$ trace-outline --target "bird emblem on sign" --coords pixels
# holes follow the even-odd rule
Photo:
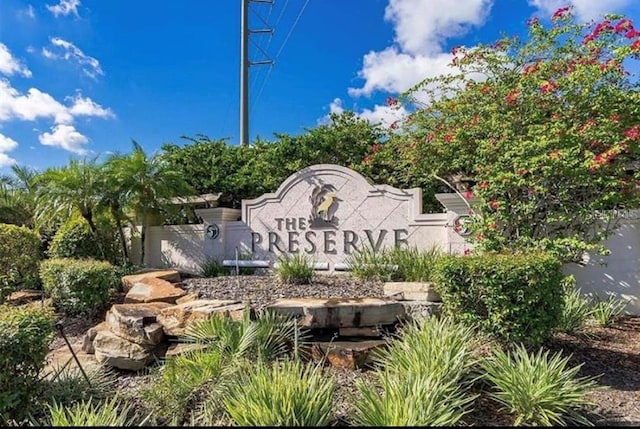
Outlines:
[[[309,198],[312,206],[310,221],[311,226],[318,227],[335,226],[336,221],[335,214],[340,199],[336,196],[336,188],[330,184],[324,184],[319,186],[315,186]]]

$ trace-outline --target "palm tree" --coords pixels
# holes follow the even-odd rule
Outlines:
[[[33,227],[34,223],[35,207],[35,198],[36,180],[38,175],[37,171],[32,168],[27,166],[13,165],[11,168],[13,175],[4,175],[0,176],[0,221],[3,222],[29,226]]]
[[[36,214],[35,218],[37,226],[48,226],[58,222],[62,219],[67,220],[75,210],[87,221],[89,227],[97,242],[99,249],[103,253],[102,246],[98,237],[98,232],[94,220],[103,193],[100,167],[96,163],[96,158],[90,159],[85,159],[79,160],[71,160],[67,166],[60,168],[51,168],[39,175],[36,183],[38,187],[36,193]]]
[[[103,191],[102,197],[100,201],[100,206],[108,210],[115,222],[119,235],[123,253],[124,261],[129,261],[129,253],[126,239],[124,233],[124,222],[128,219],[124,211],[127,201],[126,201],[128,192],[125,188],[125,184],[118,182],[122,180],[122,175],[118,174],[116,168],[119,163],[114,160],[124,156],[116,154],[111,156],[102,166],[103,178],[103,183],[102,187]]]
[[[127,155],[116,155],[107,161],[116,192],[124,196],[127,207],[133,211],[141,222],[141,252],[140,263],[144,265],[146,231],[153,217],[159,214],[165,200],[178,195],[187,195],[193,192],[179,173],[171,169],[169,165],[158,155],[148,156],[137,142],[133,140],[133,151]]]

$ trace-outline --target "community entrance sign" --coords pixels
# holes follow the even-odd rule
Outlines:
[[[364,249],[379,251],[389,247],[407,248],[411,246],[424,247],[443,243],[447,233],[446,229],[447,215],[443,213],[421,214],[421,189],[402,190],[386,185],[373,185],[357,172],[340,166],[322,164],[306,168],[286,179],[275,193],[267,194],[255,199],[242,201],[242,220],[248,229],[238,236],[238,243],[242,249],[251,253],[254,259],[276,260],[279,255],[305,254],[317,263],[327,263],[330,269],[347,262],[349,255]]]

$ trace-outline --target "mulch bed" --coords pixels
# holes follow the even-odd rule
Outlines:
[[[557,335],[545,345],[551,352],[562,351],[564,355],[571,354],[571,365],[583,364],[579,375],[586,377],[597,376],[598,387],[588,398],[595,404],[590,411],[590,418],[597,426],[640,426],[640,316],[622,316],[611,326],[606,328],[588,327],[582,335]],[[362,282],[345,275],[316,276],[311,284],[294,286],[282,284],[276,277],[269,275],[229,276],[213,278],[188,278],[179,283],[181,287],[190,292],[198,291],[203,298],[248,300],[258,310],[277,298],[300,297],[382,297],[382,282]],[[335,409],[340,423],[346,423],[350,410],[347,398],[356,393],[355,384],[356,379],[371,377],[371,372],[362,370],[354,371],[328,367],[326,372],[336,379],[338,388],[335,403]],[[500,405],[487,398],[483,397],[476,401],[474,411],[465,417],[464,424],[478,426],[513,426],[512,418],[500,409]],[[64,319],[65,333],[72,342],[79,340],[87,329],[103,320],[99,317],[90,318]],[[121,371],[118,384],[122,389],[130,389],[145,383],[148,376],[143,370],[138,374]],[[62,340],[58,337],[51,346],[63,345]]]

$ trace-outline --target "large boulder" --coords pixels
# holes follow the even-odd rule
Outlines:
[[[177,283],[181,281],[181,278],[179,272],[175,270],[146,269],[136,273],[122,277],[122,285],[125,292],[127,292],[137,283],[144,278],[148,277],[157,278],[173,283]]]
[[[88,354],[93,354],[95,351],[93,346],[93,342],[98,332],[105,330],[109,330],[109,326],[106,322],[102,322],[97,325],[91,328],[87,331],[83,337],[81,349],[84,352]]]
[[[388,325],[393,324],[406,317],[405,309],[402,304],[394,300],[377,298],[294,298],[290,299],[279,299],[265,308],[283,315],[295,316],[302,327],[311,328],[354,328],[370,326]]]
[[[94,355],[97,361],[105,365],[121,369],[135,371],[142,369],[154,359],[153,351],[155,347],[141,345],[127,340],[117,335],[109,330],[104,330],[97,333],[93,343],[95,351]]]
[[[184,290],[175,286],[171,283],[163,279],[152,277],[144,277],[134,284],[132,288],[127,293],[124,300],[125,303],[141,303],[164,302],[175,304],[176,300],[186,295]]]
[[[164,302],[153,302],[155,303],[137,304],[114,304],[106,314],[105,322],[111,331],[122,338],[135,343],[147,346],[154,346],[161,342],[164,336],[162,326],[156,322],[156,318],[160,311],[172,305]]]
[[[160,311],[157,317],[157,321],[163,326],[165,334],[175,336],[184,335],[190,325],[197,321],[203,320],[207,320],[216,315],[228,316],[235,320],[239,320],[242,316],[246,306],[239,301],[227,300],[195,300],[168,307]]]

